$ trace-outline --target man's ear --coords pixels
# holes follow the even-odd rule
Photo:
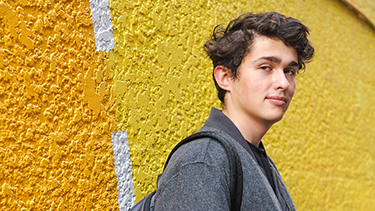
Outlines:
[[[222,65],[218,65],[214,70],[214,76],[217,83],[220,88],[226,91],[230,91],[232,78],[232,74],[230,69],[223,66]]]

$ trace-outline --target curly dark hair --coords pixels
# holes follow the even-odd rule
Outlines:
[[[220,25],[216,26],[210,39],[204,45],[204,49],[213,62],[214,70],[219,64],[231,70],[233,79],[237,77],[238,69],[242,61],[247,54],[250,53],[253,40],[255,35],[260,35],[272,38],[280,39],[285,45],[293,47],[297,51],[299,69],[305,69],[305,63],[309,63],[314,54],[314,48],[307,38],[309,34],[309,29],[297,19],[285,16],[276,12],[258,13],[257,14],[249,13],[244,14],[237,18],[231,21],[225,29]],[[215,86],[218,91],[218,97],[224,104],[224,95],[227,92],[219,87],[214,77]]]

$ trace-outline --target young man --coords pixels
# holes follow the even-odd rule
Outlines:
[[[240,156],[243,172],[243,190],[241,210],[295,210],[294,203],[273,162],[267,155],[261,140],[265,134],[273,124],[282,119],[293,97],[296,87],[296,75],[314,55],[314,49],[307,38],[310,30],[298,20],[273,12],[260,14],[246,14],[231,21],[225,30],[217,26],[210,40],[204,46],[205,50],[212,60],[214,67],[213,75],[219,98],[223,104],[223,111],[213,108],[201,131],[211,131],[222,134],[234,147]],[[202,138],[184,145],[174,153],[160,180],[155,200],[155,210],[230,210],[230,176],[228,159],[224,148],[217,142],[209,138]]]

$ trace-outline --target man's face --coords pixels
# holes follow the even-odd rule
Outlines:
[[[230,90],[225,94],[225,103],[227,108],[232,108],[232,114],[235,114],[234,118],[240,118],[248,123],[259,123],[267,125],[271,125],[277,121],[281,120],[289,105],[295,92],[296,86],[295,75],[298,70],[298,57],[296,51],[291,47],[286,45],[278,39],[273,39],[262,36],[255,36],[250,53],[246,55],[239,68],[237,78],[231,78]]]

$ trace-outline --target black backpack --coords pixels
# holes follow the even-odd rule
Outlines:
[[[230,179],[231,185],[230,183],[231,203],[231,211],[240,211],[241,204],[242,198],[243,180],[242,165],[239,157],[237,152],[234,147],[230,145],[226,139],[217,132],[207,131],[202,131],[194,134],[186,138],[176,145],[169,155],[165,164],[164,169],[167,165],[173,153],[182,145],[194,140],[202,138],[206,138],[208,137],[213,139],[219,142],[223,146],[226,151],[227,156],[229,161],[231,176],[230,174]],[[133,207],[129,211],[154,211],[154,201],[156,190],[155,190],[144,198]]]

